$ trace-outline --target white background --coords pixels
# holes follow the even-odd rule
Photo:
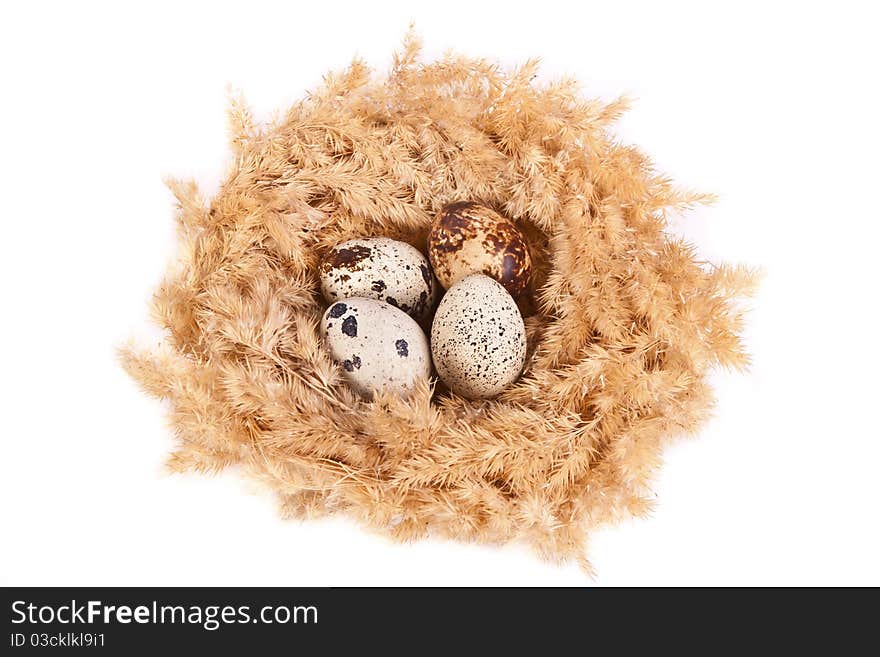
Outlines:
[[[717,373],[717,415],[698,437],[672,449],[656,486],[659,503],[653,517],[603,531],[594,538],[591,553],[600,585],[880,584],[878,510],[878,333],[877,313],[878,167],[877,22],[868,3],[741,3],[477,2],[177,3],[3,3],[0,13],[0,191],[2,310],[0,501],[0,584],[189,585],[594,584],[576,568],[541,563],[523,548],[492,548],[440,542],[398,546],[341,518],[303,523],[279,520],[272,500],[235,476],[167,476],[161,466],[172,444],[161,404],[142,395],[114,362],[114,347],[133,335],[150,336],[146,304],[174,251],[171,197],[160,180],[166,175],[195,177],[209,194],[215,190],[226,167],[225,108],[227,83],[241,89],[263,117],[295,100],[356,54],[383,70],[412,18],[423,36],[429,58],[449,48],[514,64],[530,56],[542,56],[545,75],[574,74],[584,82],[585,93],[609,99],[626,91],[639,101],[619,126],[620,137],[651,152],[661,168],[687,186],[721,193],[719,205],[690,214],[674,225],[708,257],[764,267],[765,280],[750,317],[747,340],[755,361],[750,374]]]

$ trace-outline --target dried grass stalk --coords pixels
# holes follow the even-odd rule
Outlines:
[[[304,517],[342,511],[401,541],[435,534],[459,540],[498,543],[525,539],[543,556],[589,565],[583,553],[588,532],[601,524],[651,509],[650,481],[666,441],[696,430],[713,403],[705,375],[715,365],[743,368],[748,362],[739,338],[743,318],[737,300],[753,288],[754,274],[743,268],[698,262],[691,246],[665,233],[667,214],[711,199],[675,188],[638,149],[617,143],[609,128],[628,105],[624,99],[608,104],[581,98],[574,82],[535,85],[535,61],[508,72],[491,61],[449,55],[431,64],[419,60],[419,42],[409,34],[388,75],[378,79],[361,61],[325,78],[325,84],[270,125],[258,125],[240,98],[230,106],[233,165],[217,196],[207,204],[193,183],[172,181],[183,257],[155,294],[153,314],[169,335],[161,351],[123,349],[124,368],[151,394],[168,400],[179,446],[169,459],[171,469],[213,471],[235,463],[276,491],[286,515]],[[520,222],[529,234],[537,271],[526,313],[531,354],[523,377],[494,401],[469,401],[423,386],[409,399],[380,398],[368,403],[352,395],[323,347],[316,327],[323,308],[316,275],[317,260],[332,244],[358,236],[394,236],[423,247],[429,221],[443,203],[464,199],[486,201]]]

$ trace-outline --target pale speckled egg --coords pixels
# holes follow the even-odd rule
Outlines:
[[[378,391],[388,391],[406,396],[420,379],[427,379],[431,372],[430,348],[425,334],[416,322],[404,312],[388,303],[368,298],[346,298],[333,303],[323,315],[321,329],[333,359],[342,366],[346,380],[355,390],[368,398]]]
[[[428,255],[435,274],[441,285],[447,289],[466,276],[475,273],[483,273],[495,279],[515,298],[522,294],[528,284],[532,266],[531,259],[526,239],[515,223],[484,204],[469,201],[446,204],[432,222],[428,240]]]
[[[526,356],[526,336],[524,322],[514,299],[497,281],[483,274],[473,274],[460,280],[447,291],[441,300],[434,317],[431,333],[431,349],[434,365],[440,378],[454,392],[469,399],[492,398],[517,379],[523,368]]]
[[[433,308],[438,286],[431,271],[428,260],[418,249],[407,243],[387,238],[365,238],[347,241],[336,246],[327,253],[319,267],[322,294],[327,302],[331,303],[344,298],[361,297],[377,299],[399,308],[419,322],[425,322]]]

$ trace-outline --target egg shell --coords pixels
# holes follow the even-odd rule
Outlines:
[[[483,274],[474,274],[464,278],[452,286],[441,299],[434,318],[431,333],[431,348],[434,365],[440,378],[454,392],[469,399],[492,398],[517,379],[523,368],[526,356],[526,336],[524,322],[515,301],[497,281]]]
[[[358,297],[377,299],[398,307],[419,322],[425,323],[433,308],[438,288],[427,259],[419,250],[407,243],[387,238],[362,238],[348,241],[337,245],[326,254],[319,267],[322,294],[329,304],[340,299]]]
[[[430,348],[426,336],[415,320],[399,309],[385,302],[367,298],[346,298],[332,304],[322,316],[321,330],[333,359],[342,366],[344,377],[353,388],[367,398],[382,390],[406,396],[420,379],[427,379],[431,372]]]
[[[483,273],[501,283],[510,294],[516,298],[526,289],[531,272],[531,259],[526,239],[515,223],[484,204],[467,201],[444,205],[432,223],[428,240],[428,255],[435,274],[441,285],[447,289],[466,276],[475,273]]]

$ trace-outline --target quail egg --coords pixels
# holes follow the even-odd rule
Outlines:
[[[467,201],[448,204],[443,207],[432,223],[428,240],[428,254],[435,274],[444,288],[448,289],[458,281],[469,274],[482,273],[494,278],[513,296],[517,297],[526,289],[531,271],[531,259],[525,237],[512,220],[503,216],[487,205]]]
[[[328,252],[319,266],[321,290],[326,302],[331,303],[343,298],[362,297],[377,299],[399,308],[419,322],[426,322],[434,304],[437,286],[428,261],[422,253],[410,244],[388,238],[379,237],[352,240],[339,244]]]
[[[455,283],[441,299],[434,318],[431,333],[431,350],[438,375],[453,392],[472,399],[493,397],[517,379],[523,368],[526,356],[526,337],[523,319],[514,300],[501,284],[484,274],[472,274]]]
[[[346,379],[353,388],[368,399],[377,391],[389,391],[405,396],[411,391],[418,380],[429,378],[431,370],[431,357],[427,338],[417,323],[403,311],[385,302],[369,298],[346,298],[331,304],[322,317],[321,330],[333,358],[341,365]]]

